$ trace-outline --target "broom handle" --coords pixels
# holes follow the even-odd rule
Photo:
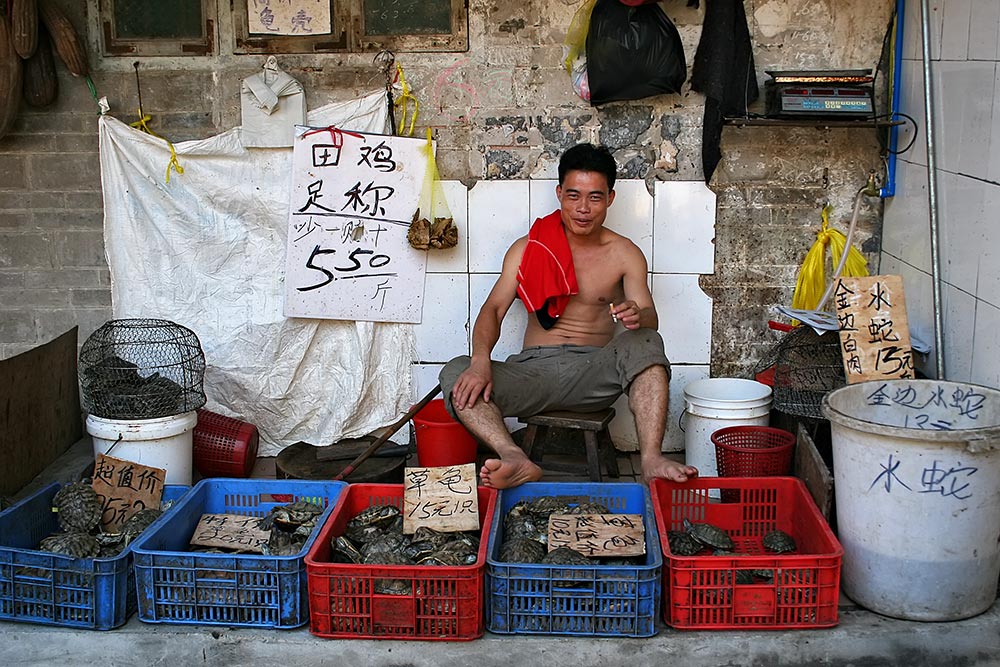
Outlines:
[[[437,385],[405,414],[398,420],[387,428],[370,446],[348,465],[335,477],[333,481],[340,481],[344,479],[373,454],[394,434],[406,423],[411,419],[441,392],[441,386]]]

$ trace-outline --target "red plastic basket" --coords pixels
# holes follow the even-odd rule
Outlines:
[[[481,537],[476,564],[466,566],[394,566],[331,563],[331,540],[344,533],[347,522],[355,515],[373,505],[390,504],[403,509],[403,484],[350,484],[338,509],[326,523],[305,559],[310,603],[310,631],[315,635],[327,638],[361,638],[439,640],[472,640],[484,634],[483,592],[487,545],[497,498],[496,489],[478,487],[478,495]],[[395,595],[374,593],[374,583],[381,578],[409,582],[409,594]]]
[[[792,470],[792,460],[796,438],[791,432],[772,427],[743,425],[719,429],[712,433],[711,440],[715,446],[718,475],[722,477],[760,477],[789,475]]]
[[[823,518],[801,480],[791,477],[699,478],[680,484],[662,479],[652,480],[651,495],[664,555],[664,622],[677,629],[790,629],[831,627],[837,624],[842,547]],[[672,554],[667,533],[683,530],[683,520],[710,523],[726,531],[736,544],[732,555],[716,556],[706,549],[703,553],[685,557]],[[798,550],[777,555],[764,549],[761,538],[775,528],[792,535]],[[708,497],[711,489],[731,491],[738,496],[736,502],[720,503]],[[770,573],[770,578],[755,575],[745,584],[738,575],[750,571]]]
[[[249,423],[206,410],[200,409],[198,413],[198,420],[193,432],[192,454],[194,466],[203,477],[222,477],[245,478],[249,477],[256,461],[259,443],[259,435],[257,427]]]

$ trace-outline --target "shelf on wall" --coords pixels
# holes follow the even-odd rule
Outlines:
[[[896,126],[905,124],[904,120],[851,120],[800,118],[794,119],[757,118],[729,117],[724,119],[724,124],[728,126],[747,127],[800,127],[829,128],[875,128]]]

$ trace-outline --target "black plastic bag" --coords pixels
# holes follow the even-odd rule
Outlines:
[[[586,46],[588,74],[592,106],[622,100],[633,100],[659,94],[679,92],[687,74],[685,57],[680,36],[675,26],[658,5],[627,6],[616,0],[599,0],[593,9]]]

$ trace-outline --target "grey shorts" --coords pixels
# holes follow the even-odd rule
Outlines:
[[[492,361],[493,385],[491,399],[506,417],[526,417],[550,410],[598,411],[611,406],[639,373],[654,365],[664,366],[669,379],[670,365],[664,353],[662,339],[654,329],[642,328],[623,332],[602,347],[569,345],[530,347],[502,362]],[[460,356],[450,361],[441,371],[439,378],[448,412],[454,416],[451,400],[451,391],[460,374],[469,367],[470,356]]]

